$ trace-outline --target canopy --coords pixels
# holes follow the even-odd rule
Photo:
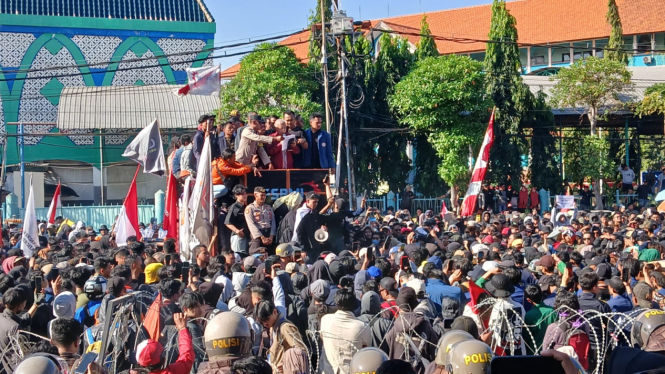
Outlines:
[[[142,128],[153,122],[155,118],[159,118],[161,129],[197,128],[198,119],[201,115],[219,109],[219,96],[210,96],[194,95],[178,96],[173,93],[179,86],[163,84],[159,85],[138,86],[72,87],[64,88],[61,94],[59,103],[57,123],[60,130],[88,129],[113,129],[117,130]]]

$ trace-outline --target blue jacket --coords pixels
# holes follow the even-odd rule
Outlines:
[[[332,143],[330,134],[323,130],[320,130],[319,135],[317,140],[318,142],[319,159],[322,168],[335,168],[336,164],[333,158]],[[312,142],[312,133],[311,128],[305,131],[306,139],[309,145],[308,149],[304,150],[303,163],[303,168],[308,168],[311,163],[311,153],[313,149]]]
[[[634,307],[631,299],[625,294],[611,297],[611,299],[606,303],[612,308],[612,312],[625,313],[630,312]]]
[[[449,297],[457,300],[462,303],[462,293],[461,288],[447,285],[442,281],[438,279],[427,279],[426,292],[429,296],[429,298],[435,305],[437,309],[437,312],[441,313],[441,305],[443,297]]]

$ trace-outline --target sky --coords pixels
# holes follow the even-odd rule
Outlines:
[[[318,4],[318,0],[205,0],[207,6],[216,22],[215,46],[222,46],[235,43],[246,42],[250,39],[287,34],[307,27],[310,11]],[[431,11],[457,8],[491,3],[491,0],[340,0],[340,9],[346,10],[347,14],[355,20],[365,20],[392,17]],[[241,56],[215,59],[215,64],[221,64],[223,70],[239,62]],[[236,53],[252,47],[240,47],[233,49],[227,49],[226,53]],[[225,52],[217,51],[216,55],[221,55]]]

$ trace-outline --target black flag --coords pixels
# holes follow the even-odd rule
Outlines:
[[[161,177],[165,174],[166,168],[162,140],[159,129],[158,119],[155,119],[151,124],[142,130],[128,146],[122,156],[133,160],[142,165],[144,169],[144,173],[151,173]]]

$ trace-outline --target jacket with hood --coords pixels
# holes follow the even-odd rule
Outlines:
[[[361,315],[357,318],[368,324],[370,330],[372,335],[372,346],[379,347],[384,337],[389,330],[392,324],[392,321],[381,316],[381,302],[378,294],[373,291],[369,291],[362,296],[361,305]]]
[[[436,346],[427,342],[434,342],[438,341],[438,337],[431,325],[423,315],[418,313],[411,313],[400,311],[399,318],[396,319],[393,326],[387,334],[383,343],[380,348],[387,353],[390,359],[406,359],[405,348],[409,345],[406,339],[407,335],[419,350],[419,354],[425,359],[429,361],[433,361],[436,355]],[[423,373],[425,368],[422,363],[418,365],[416,372]],[[409,357],[414,357],[416,353],[410,348]]]

